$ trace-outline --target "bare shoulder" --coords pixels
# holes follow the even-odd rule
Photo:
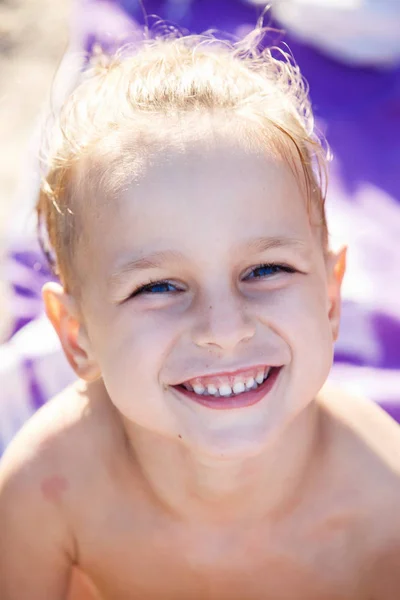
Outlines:
[[[76,395],[74,391],[68,390],[38,412],[22,429],[10,444],[0,462],[0,527],[2,538],[7,540],[7,552],[0,553],[0,597],[7,599],[65,598],[71,569],[75,559],[75,546],[65,513],[65,500],[68,484],[67,472],[69,460],[63,448],[67,437],[74,441],[73,425],[74,417],[73,400]]]
[[[355,524],[354,537],[357,541],[358,552],[362,555],[363,575],[365,586],[365,598],[374,598],[374,600],[394,600],[399,598],[400,580],[400,426],[377,405],[368,399],[351,395],[335,387],[328,385],[321,391],[319,400],[325,425],[325,435],[330,440],[334,478],[341,490],[335,496],[336,501],[340,497]]]
[[[115,455],[120,435],[114,414],[109,402],[93,389],[89,391],[84,386],[74,385],[49,402],[32,417],[15,437],[0,461],[0,527],[2,539],[7,539],[7,552],[0,553],[0,597],[9,600],[34,600],[42,598],[65,598],[73,564],[77,563],[77,550],[79,543],[79,530],[77,516],[88,514],[93,504],[93,494],[100,498],[109,481],[103,474],[113,472],[110,468],[110,457]]]
[[[7,497],[19,497],[27,493],[31,498],[36,497],[50,505],[65,509],[69,500],[78,500],[79,495],[83,495],[89,474],[92,481],[104,466],[107,454],[112,452],[118,438],[118,429],[115,423],[115,416],[105,399],[89,390],[82,384],[74,384],[44,406],[28,421],[10,444],[0,462],[0,499],[5,499],[5,490],[8,489]]]
[[[370,532],[380,538],[387,535],[400,537],[400,514],[398,508],[400,504],[400,426],[375,403],[365,398],[351,395],[335,387],[327,386],[321,391],[319,399],[322,416],[322,429],[328,449],[329,467],[339,485],[348,491],[348,502],[353,503],[353,507],[358,514],[365,514],[364,524]]]
[[[327,384],[321,391],[318,401],[322,409],[323,419],[327,425],[326,430],[332,442],[337,444],[340,450],[339,455],[346,455],[346,461],[359,467],[363,465],[371,470],[376,477],[379,473],[390,475],[391,482],[400,484],[400,426],[382,409],[375,403],[366,398],[350,394],[335,386]]]

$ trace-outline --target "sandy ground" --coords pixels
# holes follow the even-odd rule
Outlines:
[[[48,96],[54,74],[67,45],[70,8],[70,0],[0,0],[0,253],[4,245],[4,236],[8,221],[17,215],[16,193],[20,181],[24,174],[23,169],[27,159],[27,149],[40,109]],[[5,281],[0,283],[0,332],[4,319],[4,293]]]

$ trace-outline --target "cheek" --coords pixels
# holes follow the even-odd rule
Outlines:
[[[322,284],[309,277],[308,282],[304,281],[280,290],[270,296],[260,307],[263,316],[263,320],[279,334],[290,348],[292,368],[299,372],[299,376],[320,379],[322,385],[329,372],[333,357],[333,344],[332,333],[328,316],[328,306],[326,292]]]
[[[161,405],[162,387],[160,376],[173,346],[177,335],[177,325],[173,318],[160,312],[150,311],[146,312],[142,311],[140,315],[134,313],[128,306],[119,308],[119,312],[103,321],[108,323],[106,331],[97,327],[92,336],[96,357],[98,361],[104,382],[111,399],[120,411],[133,420],[142,422],[148,418],[149,413],[153,411],[152,419],[154,424],[154,411],[162,411],[162,407],[157,409],[157,404]]]
[[[161,311],[134,311],[128,303],[124,306],[117,307],[112,315],[108,315],[104,320],[107,324],[107,329],[97,327],[98,333],[94,337],[94,341],[98,350],[100,362],[111,364],[115,367],[120,363],[135,360],[130,367],[136,371],[140,369],[137,365],[144,359],[152,364],[156,365],[167,352],[176,335],[176,323],[173,318]]]

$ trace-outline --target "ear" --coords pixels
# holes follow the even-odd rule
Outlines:
[[[67,294],[59,283],[47,283],[43,288],[42,292],[46,313],[58,335],[65,354],[69,363],[80,378],[90,382],[100,378],[101,374],[92,352],[90,343],[85,326],[82,321],[76,302],[71,295]]]
[[[328,278],[329,314],[328,314],[331,325],[333,340],[336,341],[338,337],[339,333],[341,310],[341,289],[346,267],[347,247],[342,247],[337,253],[329,252],[326,262]]]

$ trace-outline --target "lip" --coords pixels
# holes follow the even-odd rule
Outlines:
[[[248,407],[254,405],[262,400],[272,389],[281,371],[282,367],[271,367],[270,376],[255,390],[250,390],[236,396],[226,397],[202,396],[188,390],[181,385],[172,386],[174,390],[188,399],[208,408],[216,410],[229,410]]]

